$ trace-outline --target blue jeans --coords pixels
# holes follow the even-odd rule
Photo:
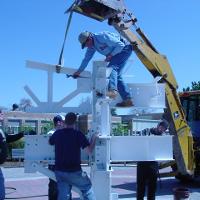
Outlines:
[[[0,200],[4,200],[5,198],[5,190],[4,179],[3,174],[1,168],[0,169]]]
[[[74,186],[78,188],[82,193],[84,200],[94,200],[96,199],[94,195],[91,182],[86,173],[82,171],[73,172],[69,172],[55,171],[55,175],[57,180],[58,194],[58,200],[65,200],[70,198],[71,188],[71,186]]]
[[[108,66],[106,67],[111,67],[112,69],[112,71],[109,78],[108,90],[118,90],[118,91],[120,95],[123,100],[130,98],[131,98],[131,96],[129,90],[127,86],[124,82],[122,76],[122,72],[127,61],[131,55],[132,51],[132,45],[126,45],[121,52],[112,57],[112,58]]]

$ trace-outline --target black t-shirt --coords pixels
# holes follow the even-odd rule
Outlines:
[[[83,149],[88,146],[89,146],[89,143],[85,135],[80,131],[76,130],[72,128],[66,128],[55,131],[53,135],[50,137],[49,142],[51,145],[55,145],[55,170],[67,172],[71,172],[78,171],[81,169],[81,148]]]
[[[0,164],[3,164],[6,160],[8,154],[8,150],[6,141],[5,136],[2,130],[0,128]]]

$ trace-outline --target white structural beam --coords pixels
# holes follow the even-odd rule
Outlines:
[[[85,71],[81,73],[82,78],[75,79],[73,80],[77,82],[77,86],[76,90],[69,94],[59,101],[53,101],[54,96],[53,93],[53,73],[56,73],[56,65],[47,64],[39,62],[31,61],[26,61],[26,67],[39,70],[43,70],[47,72],[47,100],[44,102],[40,102],[36,95],[31,90],[28,86],[25,86],[24,89],[33,100],[36,103],[37,107],[33,107],[28,111],[33,112],[44,112],[48,113],[59,112],[66,112],[66,111],[71,109],[71,107],[63,107],[64,105],[65,104],[78,95],[82,93],[90,93],[92,89],[91,84],[91,74],[89,71]],[[85,103],[83,110],[81,104],[80,106],[73,109],[71,111],[82,113],[91,113],[91,111],[90,104],[86,105]],[[72,75],[76,70],[76,69],[64,67],[61,67],[61,69],[59,73]]]
[[[108,160],[110,163],[110,160],[114,162],[123,161],[150,161],[154,160],[159,161],[173,160],[172,143],[172,136],[113,136],[109,138],[101,136],[99,139],[95,148],[95,151],[97,154],[95,159],[98,164],[101,160],[105,158],[106,154],[105,150],[102,144],[105,144],[105,139],[111,142],[110,149],[110,155]],[[49,136],[43,135],[26,135],[25,138],[25,164],[26,162],[25,169],[26,172],[32,173],[36,170],[31,168],[33,163],[43,163],[44,165],[49,164],[54,164],[55,158],[54,146],[48,144]],[[83,162],[89,161],[88,155],[83,151],[81,157]],[[127,147],[125,148],[119,148],[121,147]]]
[[[39,106],[41,102],[36,96],[30,88],[26,85],[25,87],[24,85],[24,89],[29,95],[35,103]]]
[[[119,161],[166,161],[173,160],[172,143],[172,136],[116,136],[111,138],[111,160],[116,162]],[[126,147],[124,148],[118,148],[120,147]]]
[[[47,71],[51,71],[56,73],[56,63],[55,65],[51,64],[41,63],[42,62],[31,61],[27,60],[26,63],[26,67],[29,68],[42,70]],[[60,73],[65,74],[72,74],[77,71],[75,70],[77,69],[75,69],[68,67],[61,67],[61,69]],[[91,72],[87,71],[83,71],[85,72],[82,72],[82,76],[89,77],[91,77]]]
[[[47,77],[48,81],[47,85],[48,85],[47,100],[50,104],[51,103],[53,102],[53,72],[49,71],[48,72],[48,79]]]
[[[66,96],[61,100],[57,103],[57,107],[61,107],[66,103],[75,97],[79,94],[80,94],[79,90],[75,89],[77,90],[75,90]]]
[[[34,61],[31,61],[27,60],[26,63],[26,67],[29,68],[42,70],[47,71],[51,70],[56,72],[55,69],[55,65],[48,64]]]

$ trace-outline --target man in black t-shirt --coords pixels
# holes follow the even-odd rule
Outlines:
[[[65,200],[70,198],[71,186],[72,185],[78,188],[82,193],[84,199],[91,200],[95,200],[95,197],[92,188],[91,182],[86,173],[82,171],[81,166],[81,148],[86,150],[89,153],[91,153],[94,147],[97,136],[93,135],[90,144],[85,135],[80,131],[75,129],[75,123],[77,118],[76,114],[70,112],[65,116],[65,120],[66,128],[61,129],[54,132],[54,134],[50,137],[49,142],[51,145],[55,145],[55,173],[57,181],[58,191],[58,200]]]
[[[155,195],[157,187],[157,180],[159,169],[159,165],[157,161],[141,161],[137,163],[137,200],[144,200],[145,192],[145,187],[147,187],[147,200],[155,200]],[[166,120],[162,120],[155,128],[145,129],[142,131],[142,135],[162,135],[168,128],[168,123]]]
[[[0,164],[3,164],[6,160],[8,153],[8,143],[10,143],[16,141],[20,139],[24,136],[24,132],[22,131],[16,134],[12,135],[5,134],[0,128]],[[5,196],[5,192],[4,177],[2,173],[1,167],[0,169],[0,200],[4,200]]]

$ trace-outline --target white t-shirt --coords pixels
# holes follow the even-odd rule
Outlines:
[[[48,132],[47,131],[47,135],[51,135],[57,130],[55,128],[53,129]]]

